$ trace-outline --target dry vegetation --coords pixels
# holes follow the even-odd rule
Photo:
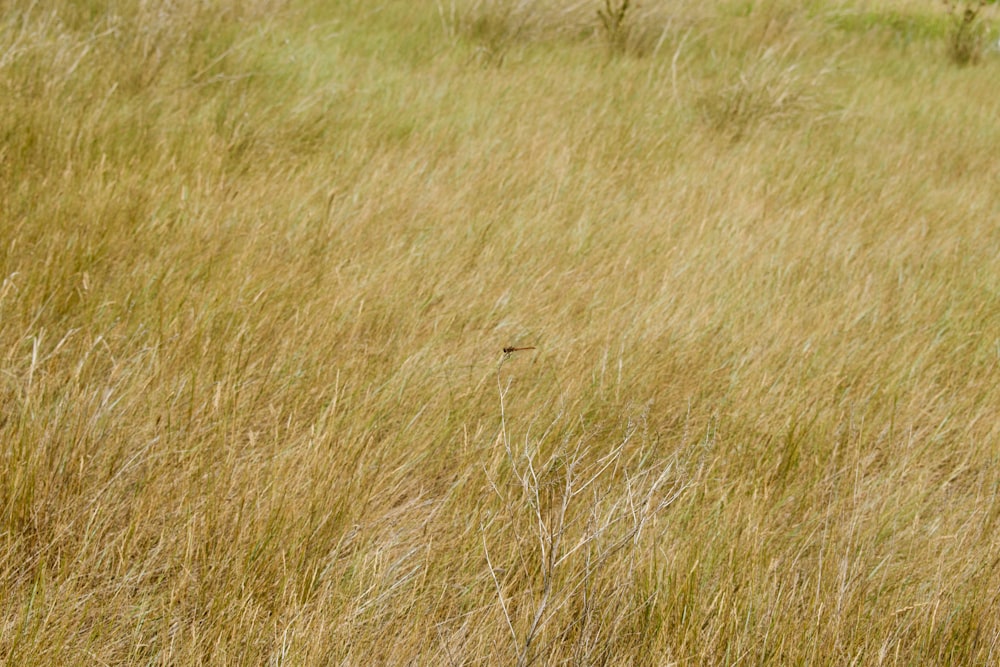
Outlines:
[[[995,664],[1000,658],[1000,117],[996,55],[961,69],[947,58],[948,17],[936,3],[789,2],[646,3],[624,18],[610,45],[595,2],[377,1],[65,2],[0,2],[0,663],[12,665],[188,664],[705,664]]]

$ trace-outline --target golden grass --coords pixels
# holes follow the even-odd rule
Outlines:
[[[497,2],[157,3],[123,0],[111,3],[6,2],[0,32],[0,568],[0,662],[7,664],[992,664],[1000,654],[1000,229],[996,57],[962,70],[947,61],[939,6],[794,2],[649,5],[633,17],[633,46],[610,58],[592,6],[578,1],[545,5],[498,43],[477,23]]]

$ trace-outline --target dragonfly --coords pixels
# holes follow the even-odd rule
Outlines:
[[[508,355],[515,352],[533,350],[538,349],[533,346],[514,347],[514,346],[503,347],[503,353]]]

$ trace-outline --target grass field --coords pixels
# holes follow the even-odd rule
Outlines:
[[[1000,103],[993,9],[977,17],[984,45],[977,63],[960,67],[948,55],[955,20],[936,2],[646,0],[618,23],[601,1],[429,0],[78,2],[0,1],[0,664],[11,665],[594,665],[983,665],[1000,663]]]

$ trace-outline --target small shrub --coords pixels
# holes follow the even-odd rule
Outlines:
[[[976,0],[975,2],[955,0],[942,0],[952,20],[952,24],[948,34],[947,48],[949,57],[956,65],[963,66],[978,63],[982,58],[986,41],[986,30],[981,17],[982,11],[987,3],[986,0]]]
[[[602,445],[583,433],[577,438],[558,437],[551,441],[509,438],[504,401],[506,392],[497,369],[501,424],[491,462],[484,466],[492,507],[480,529],[488,578],[494,585],[497,607],[511,635],[510,655],[515,655],[518,667],[541,662],[548,665],[556,638],[584,647],[610,646],[626,629],[636,613],[634,597],[628,594],[635,577],[634,562],[644,548],[643,535],[695,482],[701,463],[683,456],[664,457],[643,440],[645,415],[630,419],[620,439]],[[600,574],[625,571],[628,575],[615,581],[613,594],[601,590]],[[580,651],[582,664],[594,664],[593,648]],[[568,621],[564,610],[576,608],[575,620]],[[553,434],[560,428],[555,422],[544,433]],[[517,349],[507,348],[503,359]]]
[[[611,56],[629,55],[640,58],[655,55],[673,33],[672,29],[675,17],[661,7],[648,8],[640,7],[630,0],[604,0],[604,6],[597,11],[598,19],[597,32],[604,42]]]
[[[597,12],[604,37],[611,53],[616,55],[625,53],[628,47],[631,28],[630,23],[630,11],[632,7],[630,0],[604,0],[604,7]]]

